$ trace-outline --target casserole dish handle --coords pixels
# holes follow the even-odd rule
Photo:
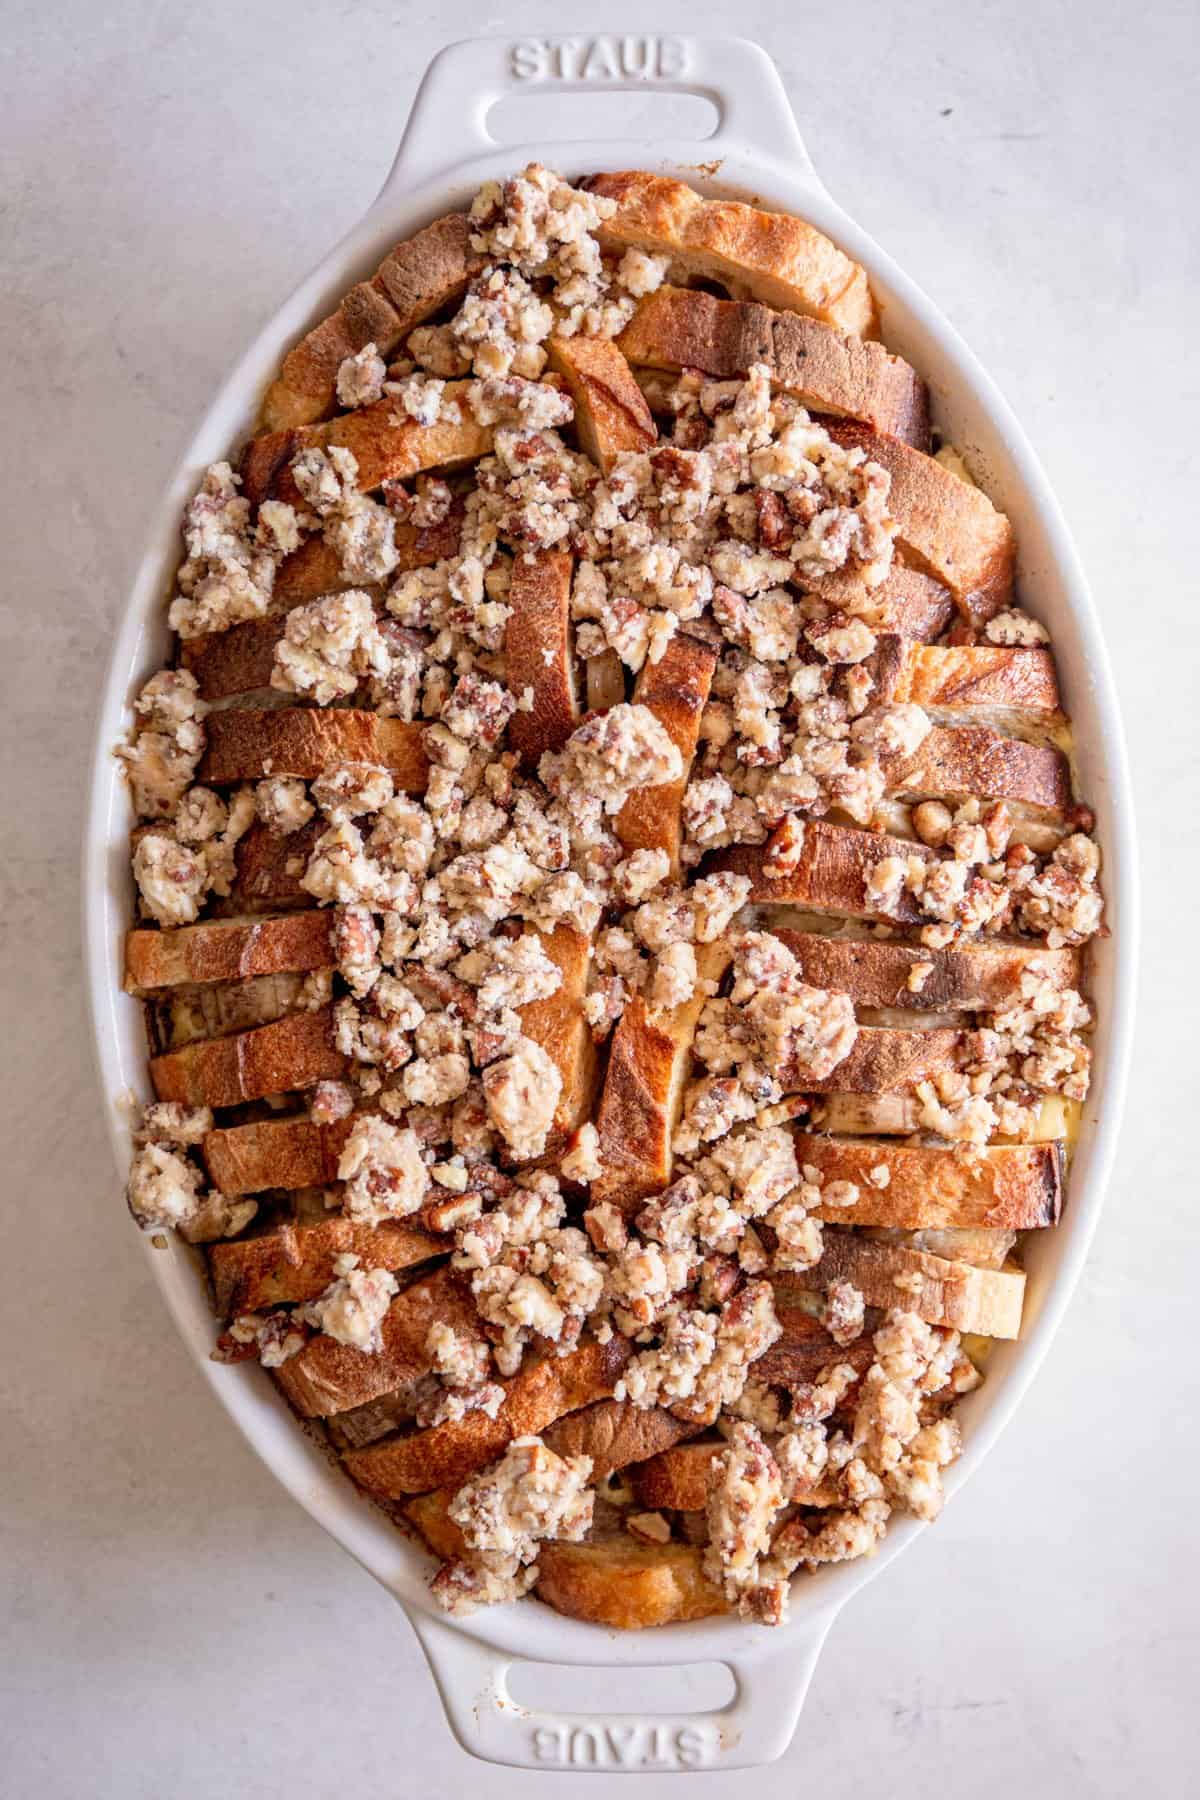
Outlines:
[[[734,1678],[736,1693],[727,1706],[703,1712],[573,1713],[534,1710],[517,1703],[508,1692],[507,1675],[516,1660],[472,1637],[463,1627],[416,1610],[408,1614],[423,1647],[455,1738],[466,1752],[486,1762],[530,1769],[639,1774],[723,1770],[760,1766],[778,1758],[789,1746],[822,1645],[836,1611],[831,1609],[793,1624],[785,1649],[757,1648],[742,1656],[735,1648],[722,1660]],[[592,1666],[629,1666],[630,1660],[615,1654],[607,1665],[598,1659]],[[666,1647],[654,1660],[669,1667],[677,1662]]]
[[[488,130],[488,116],[497,101],[528,95],[654,91],[698,95],[712,102],[719,120],[713,135],[696,140],[697,150],[707,161],[744,156],[786,164],[790,178],[818,188],[819,184],[777,69],[762,47],[742,38],[644,34],[581,35],[515,39],[503,35],[451,43],[434,57],[417,91],[399,150],[380,197],[399,186],[409,189],[461,171],[466,163],[497,150],[497,141]],[[644,161],[646,149],[632,136],[629,147]]]

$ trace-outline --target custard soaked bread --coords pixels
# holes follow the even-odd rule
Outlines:
[[[573,185],[535,163],[399,245],[289,350],[250,443],[208,471],[187,510],[171,617],[178,653],[138,694],[127,744],[136,910],[125,945],[125,985],[145,1003],[155,1098],[138,1125],[128,1202],[142,1228],[204,1245],[224,1359],[256,1358],[362,1491],[434,1552],[433,1595],[452,1612],[530,1594],[576,1618],[624,1630],[730,1612],[772,1624],[785,1617],[791,1576],[874,1550],[893,1511],[933,1518],[960,1441],[955,1402],[981,1380],[975,1339],[1020,1333],[1025,1233],[1053,1229],[1068,1201],[1070,1138],[1089,1084],[1088,942],[1104,927],[1090,815],[1075,794],[1053,648],[1018,596],[1012,525],[938,435],[924,376],[882,344],[867,272],[806,221],[636,170]]]

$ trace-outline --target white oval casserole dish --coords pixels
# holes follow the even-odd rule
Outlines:
[[[101,704],[83,851],[84,926],[89,994],[106,1111],[122,1181],[130,1152],[127,1092],[149,1096],[141,1005],[122,992],[122,939],[130,917],[129,801],[111,749],[129,727],[131,698],[168,653],[165,595],[179,556],[179,518],[206,465],[223,457],[253,426],[262,392],[286,349],[349,285],[374,268],[392,244],[535,156],[569,175],[639,166],[681,176],[701,189],[800,214],[866,266],[880,305],[885,341],[928,378],[935,420],[1016,527],[1021,601],[1052,630],[1066,704],[1074,720],[1079,792],[1096,811],[1110,936],[1094,945],[1091,983],[1098,1017],[1092,1090],[1084,1110],[1062,1225],[1032,1243],[1022,1339],[994,1347],[985,1385],[961,1406],[966,1451],[945,1484],[953,1495],[979,1463],[1020,1401],[1061,1319],[1097,1221],[1120,1122],[1130,1044],[1136,935],[1135,845],[1123,737],[1105,652],[1083,574],[1048,483],[1009,408],[949,324],[830,197],[815,175],[775,68],[763,51],[742,39],[593,37],[467,41],[442,51],[425,74],[394,167],[369,212],[261,331],[212,404],[156,510],[120,625]],[[787,1748],[821,1644],[840,1606],[909,1544],[921,1525],[898,1519],[873,1560],[823,1570],[795,1583],[790,1623],[773,1633],[725,1618],[618,1637],[528,1601],[450,1622],[428,1597],[429,1557],[362,1499],[297,1424],[263,1369],[212,1363],[213,1319],[190,1251],[182,1245],[144,1249],[185,1342],[227,1411],[288,1491],[402,1603],[427,1651],[456,1738],[471,1754],[516,1766],[636,1771],[757,1766]],[[574,1716],[528,1711],[508,1698],[504,1673],[514,1659],[580,1664],[665,1665],[717,1661],[733,1670],[738,1692],[728,1707],[712,1713]],[[497,145],[485,124],[496,100],[529,91],[572,94],[597,88],[700,94],[716,105],[720,124],[706,142],[636,137]]]

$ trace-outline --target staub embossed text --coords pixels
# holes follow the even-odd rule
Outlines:
[[[530,1743],[535,1763],[579,1767],[612,1767],[652,1769],[699,1767],[714,1760],[718,1746],[716,1731],[702,1726],[678,1728],[645,1724],[608,1724],[602,1726],[568,1725],[535,1728]]]
[[[523,39],[512,45],[510,52],[510,73],[519,80],[530,81],[554,79],[608,81],[638,79],[678,79],[687,72],[688,46],[684,39],[651,35],[606,35],[590,38],[568,39]]]

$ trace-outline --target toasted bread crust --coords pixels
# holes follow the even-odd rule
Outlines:
[[[713,1462],[726,1446],[723,1440],[707,1437],[704,1441],[679,1443],[656,1454],[631,1471],[630,1480],[637,1503],[648,1510],[704,1511],[712,1484]]]
[[[615,1629],[633,1630],[713,1616],[729,1610],[722,1593],[704,1576],[701,1549],[678,1541],[648,1547],[623,1534],[578,1544],[551,1543],[544,1546],[538,1559],[537,1596],[562,1614]]]
[[[791,215],[767,212],[737,202],[706,200],[682,182],[640,171],[598,174],[587,185],[595,192],[618,202],[618,211],[601,225],[598,234],[603,247],[623,250],[632,246],[671,257],[674,265],[688,274],[722,281],[737,298],[752,298],[771,306],[804,313],[851,332],[870,334],[876,315],[865,272],[811,225]]]
[[[304,972],[332,967],[335,960],[330,936],[334,916],[330,911],[314,911],[250,920],[203,921],[195,925],[155,931],[137,928],[126,934],[125,990],[138,992],[180,984],[230,981],[279,972]]]
[[[591,953],[591,940],[567,926],[559,926],[551,933],[537,932],[545,953],[561,972],[562,980],[554,994],[519,1008],[522,1033],[540,1045],[553,1060],[562,1078],[562,1087],[545,1154],[555,1156],[575,1129],[590,1116],[598,1079],[598,1054],[583,1012]]]
[[[981,725],[950,727],[933,726],[914,756],[884,760],[889,792],[898,797],[927,797],[961,800],[971,797],[1013,801],[1058,818],[1072,804],[1070,768],[1066,756],[1052,745],[1028,743]]]
[[[698,981],[692,997],[670,1012],[652,1012],[639,994],[630,1000],[615,1031],[596,1120],[602,1175],[591,1184],[592,1201],[608,1201],[626,1213],[670,1183],[673,1160],[671,1141],[680,1114],[696,1027],[706,999],[705,981],[719,981],[731,954],[724,943],[697,947]]]
[[[337,1164],[354,1119],[351,1115],[330,1125],[319,1125],[306,1116],[262,1120],[207,1132],[202,1143],[202,1153],[210,1179],[221,1193],[234,1197],[275,1188],[291,1191],[312,1187],[323,1187],[337,1179]]]
[[[505,632],[505,678],[509,689],[519,698],[528,691],[532,694],[532,711],[516,711],[508,726],[508,742],[528,767],[535,767],[543,752],[559,750],[582,719],[570,609],[573,557],[565,551],[539,551],[515,556],[507,599],[510,610]]]
[[[326,826],[323,818],[316,818],[297,832],[276,835],[260,822],[253,824],[235,848],[235,876],[229,904],[239,913],[269,908],[299,907],[312,908],[312,897],[300,883],[316,843]]]
[[[334,1044],[332,1008],[291,1014],[273,1022],[232,1036],[189,1044],[185,1048],[152,1058],[148,1066],[157,1099],[218,1108],[315,1085],[319,1080],[337,1078],[345,1072],[347,1061]]]
[[[670,857],[672,879],[679,880],[682,839],[681,805],[698,739],[701,717],[709,696],[717,661],[716,651],[677,631],[657,663],[645,663],[635,686],[634,701],[651,709],[681,753],[684,772],[678,781],[633,792],[617,815],[614,831],[626,850],[661,849]]]
[[[846,1362],[861,1376],[874,1358],[872,1334],[867,1330],[847,1345],[838,1345],[817,1318],[797,1305],[777,1300],[777,1312],[782,1334],[753,1365],[753,1379],[795,1393],[817,1381],[822,1371],[832,1364]],[[852,1405],[857,1388],[848,1393],[844,1405]]]
[[[460,1527],[449,1518],[448,1508],[457,1491],[452,1488],[445,1488],[415,1496],[404,1503],[403,1514],[416,1528],[429,1549],[442,1560],[462,1555],[467,1547]]]
[[[265,434],[249,443],[240,466],[244,493],[254,507],[270,497],[302,508],[304,503],[291,471],[291,462],[302,449],[341,447],[352,451],[358,465],[356,484],[360,492],[371,492],[389,479],[406,479],[426,469],[458,467],[478,460],[492,449],[494,428],[478,425],[465,402],[466,382],[450,382],[445,386],[443,416],[432,425],[420,425],[391,394],[323,424]]]
[[[616,343],[631,364],[669,371],[693,368],[718,381],[743,377],[753,365],[765,363],[775,384],[810,408],[853,418],[926,451],[929,446],[928,394],[924,381],[899,357],[889,354],[880,343],[867,341],[802,314],[775,311],[754,302],[724,301],[702,291],[664,286],[642,300],[635,315]]]
[[[805,910],[904,923],[918,923],[922,915],[914,897],[905,890],[887,911],[867,892],[872,870],[887,857],[933,859],[932,853],[919,843],[821,821],[811,821],[804,825],[802,849],[785,873],[774,875],[768,872],[772,844],[781,841],[782,826],[764,846],[738,846],[715,853],[705,864],[706,869],[741,873],[751,880],[750,900],[754,903],[801,907]]]
[[[321,537],[312,537],[281,564],[274,589],[272,610],[265,616],[183,641],[180,664],[195,675],[201,698],[211,703],[269,687],[275,662],[275,649],[285,631],[287,612],[302,603],[360,585],[343,578],[336,555]],[[401,553],[397,573],[430,565],[454,554],[459,543],[462,512],[457,506],[440,526],[418,529],[401,523],[395,527],[395,539]]]
[[[438,1320],[472,1336],[478,1336],[474,1304],[468,1289],[449,1267],[442,1267],[410,1284],[395,1298],[381,1325],[382,1349],[372,1355],[321,1333],[273,1372],[289,1403],[304,1417],[324,1417],[354,1408],[415,1380],[431,1370],[425,1342],[431,1325]]]
[[[919,1029],[910,1030],[861,1026],[852,1049],[828,1076],[818,1081],[804,1066],[785,1066],[778,1075],[785,1092],[812,1092],[835,1091],[875,1094],[906,1088],[957,1066],[963,1054],[967,1032],[949,1028]]]
[[[798,1163],[818,1168],[826,1181],[847,1180],[857,1184],[860,1196],[851,1210],[816,1206],[812,1215],[827,1222],[908,1229],[977,1228],[1018,1230],[1044,1228],[1058,1223],[1063,1199],[1063,1153],[1058,1143],[1012,1146],[926,1146],[795,1133]],[[871,1170],[887,1169],[887,1185],[879,1188],[870,1178]]]
[[[1016,545],[1011,524],[979,488],[969,485],[932,457],[855,422],[825,417],[822,422],[838,442],[849,448],[861,447],[870,459],[887,469],[892,479],[889,507],[899,527],[899,539],[910,560],[950,588],[963,616],[976,625],[988,620],[1011,600]]]
[[[268,390],[262,414],[264,430],[272,431],[306,425],[322,418],[334,407],[337,372],[341,361],[373,341],[385,358],[413,328],[461,297],[471,276],[483,262],[469,248],[469,226],[466,214],[451,214],[439,219],[393,249],[372,279],[351,290],[334,313],[311,329],[285,357],[279,377]]]
[[[592,1481],[601,1482],[610,1474],[645,1459],[693,1435],[698,1427],[680,1420],[662,1407],[640,1408],[628,1401],[604,1400],[563,1416],[543,1433],[545,1443],[562,1457],[586,1455],[592,1460]]]
[[[859,1289],[868,1305],[914,1311],[927,1322],[987,1336],[1015,1338],[1019,1335],[1025,1283],[1025,1273],[1019,1269],[987,1270],[894,1244],[873,1241],[856,1232],[826,1231],[822,1259],[811,1269],[776,1278],[775,1285],[785,1295],[789,1288],[822,1291],[837,1282],[848,1281]]]
[[[580,337],[551,337],[546,346],[550,367],[564,377],[575,407],[575,427],[582,449],[607,474],[622,453],[646,451],[657,442],[657,430],[652,414],[625,357],[611,340]]]
[[[392,772],[397,788],[412,795],[425,792],[429,765],[422,743],[422,725],[364,710],[314,708],[297,706],[270,710],[232,708],[211,714],[207,722],[207,747],[199,772],[200,781],[217,786],[284,774],[311,781],[338,762],[372,763]]]
[[[1061,703],[1053,654],[1048,649],[986,645],[968,646],[929,646],[883,637],[869,666],[877,684],[873,700],[901,703],[910,701],[928,709],[953,710],[1000,708],[1048,719],[1061,715]]]
[[[1020,995],[1023,977],[1028,973],[1060,989],[1080,987],[1082,958],[1076,949],[989,942],[967,942],[939,950],[888,940],[833,937],[781,928],[776,934],[800,962],[803,978],[810,985],[847,993],[857,1006],[872,1008],[901,1008],[918,1012],[995,1009]],[[928,965],[928,971],[917,991],[908,986],[909,976],[917,965]]]
[[[195,675],[201,699],[213,703],[239,695],[257,693],[269,689],[275,665],[275,651],[285,632],[285,617],[272,613],[259,619],[249,620],[222,630],[186,640],[181,648],[180,665]]]
[[[632,1351],[629,1341],[615,1334],[605,1346],[589,1340],[563,1357],[527,1362],[506,1385],[506,1397],[494,1420],[480,1410],[409,1435],[348,1453],[343,1460],[349,1473],[368,1493],[385,1498],[396,1498],[462,1482],[481,1467],[499,1457],[514,1437],[539,1434],[564,1414],[609,1396]]]
[[[678,1542],[647,1546],[622,1533],[596,1534],[581,1544],[549,1543],[539,1549],[537,1595],[563,1614],[618,1629],[636,1629],[708,1616],[728,1610],[720,1591],[703,1575],[701,1550]],[[433,1553],[443,1560],[462,1555],[467,1548],[461,1530],[447,1514],[455,1490],[447,1488],[408,1499],[403,1511]]]
[[[209,1247],[208,1258],[217,1308],[222,1317],[317,1298],[335,1278],[334,1261],[343,1254],[357,1254],[365,1266],[395,1271],[423,1263],[448,1248],[450,1243],[398,1221],[385,1221],[377,1226],[363,1225],[339,1214],[312,1224],[287,1224],[263,1236],[218,1242]]]
[[[946,586],[933,577],[894,561],[882,583],[870,592],[855,582],[855,607],[876,632],[896,634],[907,639],[929,641],[939,636],[949,625],[956,612],[954,597]]]

